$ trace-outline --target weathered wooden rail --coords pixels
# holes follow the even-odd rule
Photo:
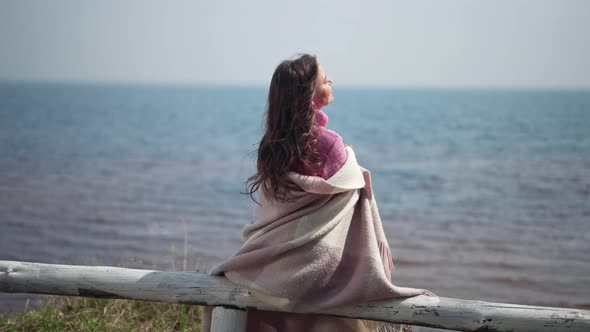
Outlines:
[[[0,292],[17,293],[28,293],[127,299],[215,306],[212,331],[239,331],[236,322],[243,328],[245,320],[245,309],[276,310],[252,296],[248,291],[233,284],[223,277],[216,277],[194,272],[171,272],[98,266],[79,266],[44,264],[12,261],[0,261]],[[374,302],[361,305],[344,307],[318,312],[328,315],[375,320],[466,331],[590,331],[590,311],[585,310],[506,304],[438,297],[418,296],[417,297]],[[227,319],[217,319],[221,315],[234,315],[229,327]]]

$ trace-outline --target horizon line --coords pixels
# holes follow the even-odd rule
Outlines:
[[[164,80],[126,80],[104,79],[75,79],[19,78],[0,78],[0,84],[8,83],[23,84],[30,84],[99,85],[138,86],[150,86],[187,87],[191,86],[210,87],[233,87],[256,88],[268,88],[268,83],[264,83],[259,81],[202,81],[172,80],[168,81]],[[445,85],[423,84],[361,83],[356,84],[352,83],[341,83],[334,86],[344,88],[374,89],[423,90],[483,90],[506,91],[567,91],[590,92],[590,85],[586,86],[562,85],[492,85],[478,84],[462,85],[453,84]]]

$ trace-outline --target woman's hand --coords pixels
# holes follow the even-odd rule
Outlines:
[[[436,295],[432,292],[431,291],[426,289],[422,289],[421,295],[423,295],[437,297],[437,295]]]
[[[345,147],[350,147],[352,150],[353,146],[354,145],[347,144],[345,144]]]
[[[410,297],[420,295],[432,296],[436,297],[436,295],[430,291],[426,289],[420,289],[414,288],[402,287],[394,286],[395,291],[402,297]]]

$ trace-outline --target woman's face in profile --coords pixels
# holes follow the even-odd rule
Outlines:
[[[318,73],[316,87],[312,103],[313,103],[314,108],[319,109],[333,102],[334,99],[332,91],[332,81],[327,76],[322,66],[318,66]]]

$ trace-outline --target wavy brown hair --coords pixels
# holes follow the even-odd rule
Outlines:
[[[254,200],[254,194],[260,190],[262,194],[269,198],[273,198],[278,201],[288,201],[290,190],[301,190],[296,185],[287,180],[284,176],[286,172],[293,170],[294,165],[298,163],[312,169],[319,167],[318,160],[314,147],[317,141],[317,135],[314,130],[315,118],[315,112],[311,105],[317,83],[318,65],[316,57],[308,54],[304,54],[295,59],[283,61],[276,69],[271,80],[265,117],[265,132],[258,146],[257,153],[257,169],[255,174],[246,181],[247,192]]]

